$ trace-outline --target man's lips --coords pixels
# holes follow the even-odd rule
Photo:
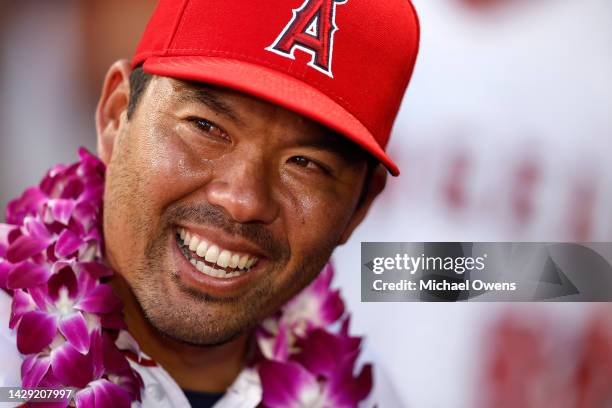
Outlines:
[[[239,276],[248,272],[258,261],[260,257],[244,252],[233,251],[223,247],[219,244],[215,243],[188,229],[180,227],[177,230],[177,243],[181,251],[187,260],[200,272],[214,278],[227,279]]]

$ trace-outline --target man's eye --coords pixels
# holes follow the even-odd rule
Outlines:
[[[312,170],[321,171],[329,175],[329,170],[325,166],[306,157],[302,156],[292,156],[288,161],[288,162],[304,168]]]
[[[192,117],[187,120],[192,123],[201,131],[211,135],[212,136],[217,138],[221,138],[226,140],[230,140],[229,135],[223,129],[211,122],[205,119],[196,117]]]

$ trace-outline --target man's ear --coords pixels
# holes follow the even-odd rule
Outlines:
[[[359,205],[356,209],[339,242],[340,245],[346,243],[358,225],[363,221],[376,197],[382,192],[385,186],[387,178],[387,171],[382,165],[377,165],[377,166],[373,173],[369,182],[369,186],[363,186],[368,189],[365,196],[361,201]]]
[[[97,136],[97,145],[98,153],[102,161],[108,165],[112,156],[114,146],[120,128],[121,122],[127,120],[127,109],[129,101],[130,88],[129,87],[129,78],[131,71],[130,63],[126,60],[118,60],[109,69],[106,75],[100,99],[97,107],[95,116]]]

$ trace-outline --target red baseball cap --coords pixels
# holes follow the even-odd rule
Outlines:
[[[419,45],[419,21],[413,6],[408,0],[183,0],[161,0],[147,26],[132,62],[132,68],[142,64],[146,73],[213,84],[241,91],[291,110],[331,128],[359,145],[384,164],[391,174],[399,176],[399,169],[384,151],[395,119],[414,67]]]

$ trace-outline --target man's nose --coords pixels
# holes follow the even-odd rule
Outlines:
[[[241,223],[258,222],[269,224],[278,216],[279,206],[273,195],[271,179],[265,161],[260,159],[245,158],[244,160],[236,160],[218,172],[214,180],[209,183],[206,188],[207,199],[209,203],[221,207],[236,221]]]

